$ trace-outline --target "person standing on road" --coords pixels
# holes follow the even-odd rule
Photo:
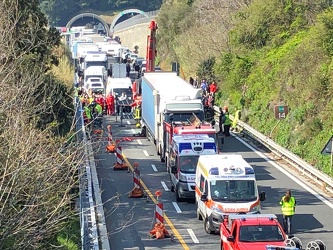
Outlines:
[[[223,107],[224,120],[223,124],[224,130],[224,134],[226,137],[230,137],[230,129],[232,122],[229,116],[228,107],[226,106]]]
[[[295,213],[296,199],[291,195],[291,191],[289,190],[288,190],[285,195],[286,196],[283,196],[280,202],[282,212],[283,216],[283,225],[285,233],[290,234],[291,234],[292,220],[292,218]]]

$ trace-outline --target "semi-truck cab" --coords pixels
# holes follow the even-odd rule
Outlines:
[[[201,135],[191,134],[186,135],[180,135],[174,136],[172,142],[170,152],[170,159],[167,164],[167,169],[170,174],[170,179],[172,184],[171,191],[175,192],[177,201],[181,201],[185,198],[190,199],[194,199],[195,195],[195,176],[198,159],[200,155],[211,154],[216,154],[217,152],[215,142],[213,138],[211,138],[207,135],[199,134]]]

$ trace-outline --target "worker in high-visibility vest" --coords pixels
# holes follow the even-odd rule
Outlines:
[[[239,119],[240,121],[241,115],[241,110],[240,110],[236,108],[235,115],[234,113],[234,118],[232,122],[231,131],[237,131],[237,126]]]
[[[134,118],[136,122],[136,127],[139,128],[141,127],[141,122],[140,124],[141,118],[141,103],[140,103],[135,107],[134,112]]]
[[[295,207],[297,203],[295,198],[291,195],[291,191],[289,190],[288,190],[285,195],[286,196],[283,196],[280,202],[281,208],[283,215],[283,225],[285,233],[289,234],[293,233],[291,232],[292,222],[292,218],[295,213]]]

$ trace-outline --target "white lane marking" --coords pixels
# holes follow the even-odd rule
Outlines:
[[[131,125],[130,124],[132,123],[128,120],[127,119],[127,124]]]
[[[174,207],[177,212],[178,213],[182,213],[182,212],[180,208],[176,202],[172,202],[172,203]]]
[[[143,153],[146,155],[144,156],[149,156],[148,152],[145,150],[143,150]]]
[[[162,182],[161,180],[161,183],[165,191],[169,191],[169,189],[163,180]]]
[[[137,143],[141,145],[142,145],[142,144],[141,140],[137,140]]]
[[[194,243],[199,243],[199,241],[194,233],[192,229],[187,229],[188,232],[192,239]]]
[[[268,158],[262,153],[258,151],[253,147],[246,142],[239,138],[235,136],[234,137],[242,143],[249,148],[259,156],[264,159],[269,163],[279,170],[279,171],[283,173],[295,182],[306,190],[317,198],[323,202],[332,209],[333,209],[333,204],[326,199],[314,190],[308,186],[291,174],[276,163],[271,160]]]
[[[155,165],[153,164],[151,164],[152,169],[156,172],[158,171]]]
[[[132,128],[131,131],[134,135],[135,131],[134,128],[133,130]]]

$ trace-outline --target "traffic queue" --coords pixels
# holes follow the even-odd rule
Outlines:
[[[223,155],[223,138],[231,136],[230,129],[237,129],[237,121],[240,117],[240,111],[236,110],[236,119],[232,121],[229,114],[228,106],[221,107],[218,122],[218,128],[215,129],[216,120],[209,116],[209,123],[206,115],[208,110],[212,110],[212,99],[217,89],[215,87],[213,95],[205,93],[209,90],[204,80],[201,85],[196,87],[182,79],[173,72],[148,72],[140,79],[132,79],[130,87],[128,81],[129,71],[125,75],[121,74],[123,63],[115,62],[117,66],[117,76],[111,75],[104,77],[104,73],[97,73],[104,85],[95,88],[88,76],[83,73],[83,77],[78,77],[79,81],[76,90],[81,102],[85,124],[91,131],[94,127],[103,128],[103,115],[113,115],[123,117],[123,113],[130,113],[136,122],[136,127],[142,127],[147,131],[147,135],[156,145],[156,149],[161,161],[165,163],[175,197],[177,202],[194,198],[197,206],[197,218],[203,221],[204,229],[207,234],[220,234],[221,249],[239,250],[252,249],[260,250],[269,249],[280,249],[299,250],[303,248],[299,238],[287,236],[292,234],[292,217],[295,211],[296,202],[289,193],[281,199],[281,207],[284,218],[282,227],[278,222],[275,215],[261,215],[261,201],[265,201],[266,193],[258,191],[255,173],[255,169],[245,161],[241,155]],[[326,249],[325,243],[318,241],[308,243],[319,248],[312,248],[322,250]],[[142,84],[139,90],[137,82],[142,80]],[[268,231],[266,226],[270,226],[273,232]],[[177,84],[173,89],[170,84]]]

